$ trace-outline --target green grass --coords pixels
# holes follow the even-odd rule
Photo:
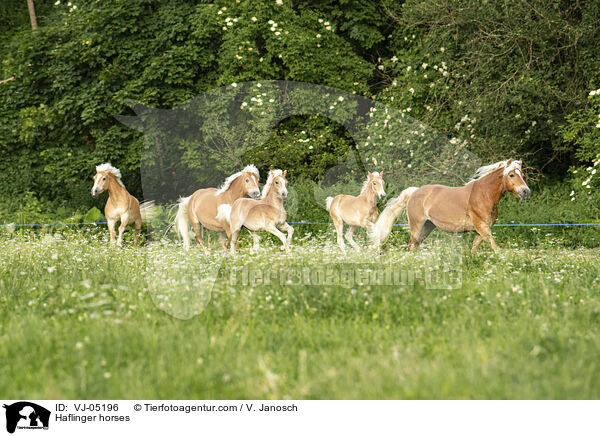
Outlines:
[[[461,239],[443,237],[435,232],[418,253],[407,253],[402,233],[386,246],[381,258],[367,251],[340,256],[329,231],[295,243],[290,254],[281,254],[270,240],[255,254],[244,245],[239,256],[231,259],[218,250],[207,259],[197,247],[186,257],[175,242],[164,241],[134,251],[127,240],[125,249],[107,248],[105,232],[83,231],[75,233],[0,235],[0,390],[6,398],[177,398],[181,399],[286,398],[600,398],[600,274],[599,249],[566,248],[544,233],[531,245],[500,235],[504,248],[496,255],[486,247],[476,256],[470,256]],[[281,276],[299,271],[314,273],[325,269],[367,272],[379,269],[408,273],[400,286],[356,285],[291,285]],[[242,271],[259,271],[270,268],[280,275],[269,284],[232,285],[232,277],[243,278]],[[198,290],[205,272],[221,267],[211,294]],[[444,277],[456,285],[454,289],[428,289],[427,283],[444,284]],[[189,319],[179,319],[203,308],[200,314]],[[178,314],[179,318],[167,314],[161,307]]]

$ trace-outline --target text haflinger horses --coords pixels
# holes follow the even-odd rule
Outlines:
[[[379,214],[377,207],[377,200],[385,197],[386,195],[384,188],[383,171],[381,173],[375,172],[372,173],[368,172],[367,180],[363,184],[360,194],[356,196],[341,194],[334,197],[327,197],[326,202],[326,208],[329,212],[332,218],[337,234],[337,242],[341,251],[345,253],[345,246],[342,235],[344,223],[348,223],[349,227],[345,235],[346,239],[357,252],[360,248],[353,239],[353,233],[357,227],[367,228],[377,221]]]
[[[202,227],[214,231],[219,232],[219,240],[223,248],[227,250],[225,234],[230,239],[231,233],[228,223],[217,219],[218,207],[222,205],[232,205],[237,199],[249,196],[256,198],[260,195],[258,183],[260,177],[258,169],[253,165],[248,165],[243,170],[228,177],[219,189],[213,188],[198,189],[190,197],[180,198],[175,223],[177,233],[182,237],[184,250],[189,250],[190,246],[189,228],[191,224],[194,231],[196,240],[208,255],[208,250],[204,243],[202,236]]]
[[[109,163],[105,163],[96,167],[96,173],[91,193],[95,197],[105,191],[109,191],[109,197],[105,206],[104,213],[107,220],[111,244],[115,244],[115,227],[117,222],[120,221],[120,225],[118,231],[118,238],[116,242],[118,246],[122,246],[123,233],[127,225],[133,225],[134,229],[134,246],[137,246],[142,222],[153,219],[156,214],[156,208],[153,201],[145,202],[140,205],[139,201],[127,191],[121,179],[121,173],[119,169],[114,167]]]
[[[260,230],[268,232],[278,237],[282,243],[281,250],[288,251],[294,230],[286,221],[287,213],[283,205],[283,199],[287,197],[287,172],[278,169],[270,171],[266,184],[263,188],[260,200],[240,198],[231,206],[227,205],[220,205],[217,219],[229,224],[231,230],[230,253],[235,253],[237,241],[242,227],[246,227],[252,236],[254,249],[258,249],[260,237],[255,232]],[[287,231],[287,239],[282,232]]]
[[[521,161],[509,159],[479,168],[471,181],[460,187],[450,187],[442,185],[429,185],[407,188],[397,197],[391,200],[379,217],[376,223],[368,229],[369,237],[374,246],[378,248],[385,242],[397,217],[406,208],[410,233],[409,249],[414,250],[436,227],[448,232],[458,232],[477,231],[472,248],[472,254],[476,251],[483,239],[488,241],[495,252],[498,248],[490,229],[498,217],[497,205],[505,192],[509,192],[526,201],[531,195],[531,191],[523,179]]]

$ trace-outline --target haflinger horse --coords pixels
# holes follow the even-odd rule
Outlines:
[[[326,202],[326,207],[331,216],[337,232],[337,243],[343,253],[345,253],[345,245],[342,237],[344,222],[350,225],[345,235],[346,239],[357,252],[360,248],[353,239],[353,233],[357,227],[368,227],[375,223],[379,215],[377,207],[377,200],[385,197],[386,195],[384,188],[383,171],[381,173],[375,172],[368,172],[368,176],[362,187],[359,196],[354,196],[341,194],[334,197],[327,197]]]
[[[218,207],[222,205],[232,205],[236,200],[246,196],[257,198],[260,194],[258,183],[260,177],[258,169],[253,165],[248,165],[241,171],[229,176],[219,189],[211,188],[199,189],[190,196],[179,199],[178,211],[175,220],[175,224],[178,234],[182,237],[184,250],[189,250],[190,246],[189,228],[191,223],[196,240],[207,255],[208,250],[204,243],[202,236],[202,227],[219,233],[219,240],[222,247],[226,250],[226,236],[230,239],[231,233],[228,223],[217,219]]]
[[[134,229],[134,246],[137,247],[142,221],[152,219],[156,213],[156,208],[153,201],[151,201],[140,204],[138,200],[127,191],[121,179],[121,173],[119,169],[114,167],[109,163],[105,163],[96,167],[96,174],[94,177],[94,184],[90,194],[95,197],[107,190],[109,193],[109,197],[104,209],[108,224],[111,245],[115,243],[115,227],[117,222],[120,221],[118,232],[117,245],[122,246],[123,233],[127,225],[133,225]]]
[[[419,188],[411,187],[401,192],[400,196],[393,199],[386,207],[375,224],[369,230],[369,236],[375,247],[379,248],[389,235],[393,224],[400,213],[406,207],[408,222],[411,234],[409,248],[413,251],[430,233],[436,227],[448,232],[458,232],[477,231],[471,250],[474,254],[483,240],[488,241],[495,252],[498,248],[489,228],[495,223],[498,215],[497,205],[505,192],[509,192],[526,201],[531,195],[531,191],[523,179],[521,161],[509,159],[478,168],[474,178],[463,186],[451,187],[440,185],[426,185]]]
[[[288,251],[294,230],[286,221],[287,215],[282,199],[287,198],[287,171],[277,169],[270,171],[266,184],[263,188],[260,200],[243,198],[236,200],[232,206],[226,205],[219,206],[219,211],[217,219],[229,224],[231,230],[230,253],[235,253],[238,238],[242,227],[246,227],[252,236],[254,249],[258,249],[260,237],[255,232],[260,230],[268,232],[278,237],[282,243],[281,250]],[[287,237],[283,234],[282,231],[287,232]]]

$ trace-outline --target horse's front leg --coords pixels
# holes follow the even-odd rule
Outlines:
[[[474,238],[472,247],[471,252],[473,255],[476,252],[483,239],[479,233],[476,233],[475,237]]]
[[[478,219],[474,219],[473,222],[476,230],[480,237],[490,243],[492,249],[496,252],[499,248],[494,239],[491,232],[490,228],[488,224],[482,220]],[[476,250],[479,244],[475,245],[476,240],[474,242],[473,248]]]
[[[120,225],[118,231],[118,235],[117,244],[120,248],[122,246],[123,238],[123,234],[128,223],[129,219],[129,218],[128,214],[125,214],[121,216],[121,220]]]
[[[227,249],[227,244],[228,238],[224,232],[219,232],[219,242],[222,247],[226,252]]]
[[[287,238],[286,242],[288,247],[290,246],[292,238],[294,231],[293,227],[291,226],[286,222],[283,223],[283,224],[279,226],[279,229],[287,232]]]
[[[286,236],[279,230],[273,225],[271,225],[266,228],[266,232],[267,231],[272,234],[279,238],[283,245],[279,248],[282,250],[289,251],[289,247],[286,242]]]
[[[255,250],[255,251],[259,249],[260,235],[256,233],[249,230],[249,232],[252,238],[253,242],[253,250]]]
[[[115,241],[115,229],[117,220],[113,219],[107,219],[107,223],[110,236],[110,244],[113,245],[114,245]]]
[[[241,225],[240,227],[236,226],[232,226],[231,229],[230,250],[230,254],[234,255],[237,248],[237,243],[239,235],[241,230]]]

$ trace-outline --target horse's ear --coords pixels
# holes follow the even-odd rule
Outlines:
[[[368,178],[372,178],[373,174],[369,171],[368,172]]]
[[[507,167],[510,166],[513,160],[512,158],[509,158],[507,162]]]
[[[380,173],[380,177],[383,177],[384,170],[383,172],[383,169]]]
[[[283,178],[285,179],[287,174],[287,170],[284,170],[283,174]]]

